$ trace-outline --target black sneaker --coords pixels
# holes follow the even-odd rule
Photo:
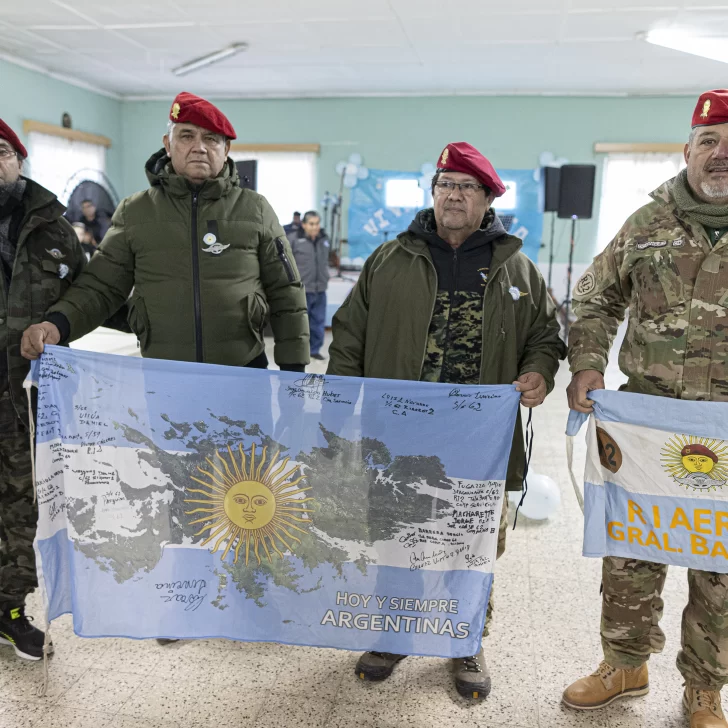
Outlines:
[[[325,356],[319,353],[314,353],[316,354],[311,354],[311,358],[316,360],[321,361],[325,360],[327,358]]]
[[[6,610],[0,614],[0,645],[8,645],[13,647],[17,656],[26,660],[37,661],[43,659],[43,647],[45,639],[45,633],[32,625],[32,618],[26,617],[24,606]],[[52,650],[52,643],[49,649],[49,655]]]
[[[397,663],[407,656],[390,653],[376,652],[365,652],[359,659],[356,665],[355,671],[358,677],[363,680],[376,681],[381,681],[390,677]]]
[[[452,660],[452,669],[454,674],[456,689],[461,696],[477,700],[485,699],[491,691],[491,678],[484,657],[482,645],[478,654],[472,657],[456,658]]]

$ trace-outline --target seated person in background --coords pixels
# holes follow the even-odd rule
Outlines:
[[[72,225],[77,235],[82,248],[86,256],[87,260],[90,260],[97,248],[97,244],[91,232],[83,222],[74,222]]]
[[[101,243],[112,222],[105,216],[99,214],[93,201],[87,199],[81,202],[81,208],[83,217],[81,221],[91,233],[97,245]]]
[[[301,228],[288,235],[301,279],[305,287],[310,330],[310,346],[311,358],[321,360],[325,358],[320,352],[324,339],[327,302],[326,292],[328,285],[329,273],[328,264],[330,244],[325,232],[321,228],[321,219],[316,211],[307,211],[304,216]]]

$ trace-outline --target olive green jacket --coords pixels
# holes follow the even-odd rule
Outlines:
[[[143,357],[244,366],[264,352],[263,332],[269,318],[275,338],[275,361],[280,365],[303,365],[309,362],[309,333],[305,294],[290,246],[271,206],[261,195],[239,186],[236,165],[229,159],[220,175],[195,189],[176,173],[163,149],[151,157],[145,168],[152,188],[124,199],[113,216],[112,227],[78,281],[48,313],[64,315],[70,325],[70,340],[78,339],[106,321],[129,297],[129,324],[139,340]]]
[[[333,342],[329,350],[330,360],[328,373],[337,375],[412,380],[420,380],[426,350],[430,323],[438,287],[437,275],[426,242],[407,232],[379,247],[366,262],[359,280],[333,319]],[[480,384],[509,384],[526,372],[538,372],[544,376],[549,392],[553,389],[555,373],[565,353],[553,304],[539,270],[520,250],[523,242],[514,236],[506,235],[493,243],[493,254],[489,276],[484,290]],[[507,482],[508,489],[520,490],[523,475],[524,449],[520,419],[516,427]]]

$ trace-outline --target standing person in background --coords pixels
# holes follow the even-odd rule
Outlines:
[[[293,213],[293,217],[292,222],[284,226],[284,230],[287,236],[300,231],[302,225],[301,218],[301,213],[297,211]]]
[[[315,211],[307,211],[304,216],[301,229],[288,235],[302,280],[305,287],[310,330],[310,350],[312,359],[321,360],[326,359],[320,352],[324,342],[329,270],[328,266],[330,243],[325,233],[321,229],[320,215]]]

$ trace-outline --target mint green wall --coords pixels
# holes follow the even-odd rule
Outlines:
[[[103,135],[112,139],[112,146],[107,153],[107,173],[120,196],[124,194],[123,165],[123,154],[121,142],[121,113],[123,106],[119,101],[54,79],[37,72],[0,60],[0,87],[2,94],[0,101],[0,117],[12,127],[26,145],[27,141],[23,133],[23,121],[27,119],[60,125],[62,115],[65,111],[71,115],[74,129]]]
[[[686,139],[694,97],[589,98],[585,97],[457,97],[254,100],[222,100],[217,103],[233,122],[242,143],[319,143],[321,147],[318,169],[318,199],[325,190],[338,191],[336,163],[355,151],[363,156],[364,164],[374,168],[417,171],[424,162],[435,162],[440,151],[448,141],[467,140],[482,150],[498,168],[534,168],[542,151],[549,151],[574,163],[596,162],[601,173],[601,158],[593,153],[594,142],[680,142]],[[107,155],[107,173],[120,195],[125,196],[147,186],[142,167],[150,154],[160,148],[168,116],[169,102],[120,102],[0,60],[0,86],[3,92],[0,116],[22,136],[22,121],[27,118],[59,125],[64,110],[71,114],[76,129],[110,136],[113,144]],[[597,228],[596,219],[581,222],[575,261],[586,262],[593,256]],[[564,262],[568,254],[568,221],[559,221],[556,228],[557,262]],[[599,174],[596,195],[597,207],[600,193]],[[547,238],[550,225],[547,218],[544,233]]]
[[[436,163],[437,155],[448,141],[466,140],[480,148],[498,168],[534,168],[542,151],[550,151],[575,163],[597,162],[602,167],[593,150],[594,142],[680,142],[687,138],[694,97],[591,98],[577,97],[435,97],[431,98],[376,98],[276,100],[222,100],[216,103],[231,120],[242,143],[320,143],[318,195],[338,189],[335,164],[357,150],[368,167],[398,170],[418,170],[424,162]],[[170,104],[163,102],[126,102],[123,117],[123,139],[126,149],[123,191],[128,194],[146,185],[142,167],[149,154],[160,147]],[[596,238],[596,219],[581,222],[576,260],[583,262],[591,259]],[[568,254],[568,222],[557,222],[558,261],[565,261]]]

